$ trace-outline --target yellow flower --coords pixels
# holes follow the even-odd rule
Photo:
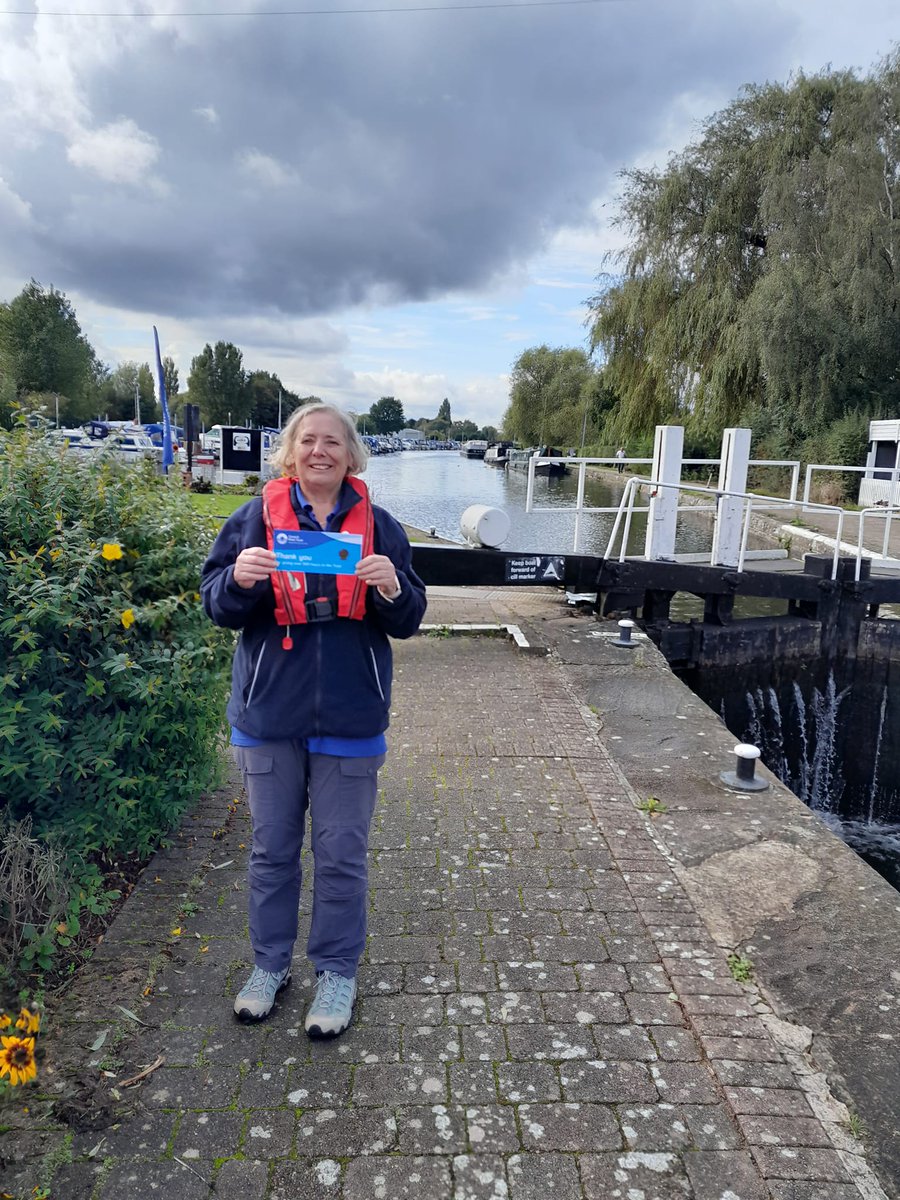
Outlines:
[[[135,615],[133,609],[129,608],[122,612],[121,617],[121,622],[126,630],[135,622]]]
[[[109,561],[117,560],[123,558],[123,551],[121,546],[117,543],[103,543],[101,554],[103,558]]]
[[[39,1012],[23,1007],[20,1012],[20,1015],[16,1022],[16,1028],[22,1030],[25,1035],[34,1035],[40,1031],[41,1016]]]
[[[176,927],[171,930],[171,935],[176,937],[181,935],[182,931],[180,927]]]
[[[8,1075],[11,1086],[23,1084],[36,1076],[36,1064],[34,1055],[35,1039],[31,1037],[22,1038],[16,1037],[1,1037],[2,1047],[0,1054],[0,1078]]]
[[[12,1023],[12,1019],[9,1015],[5,1013],[0,1014],[0,1029],[4,1029],[9,1027]]]
[[[62,549],[57,547],[50,551],[50,558],[54,561],[60,557],[62,553]]]

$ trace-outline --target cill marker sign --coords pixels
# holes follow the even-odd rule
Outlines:
[[[564,578],[564,568],[565,560],[563,556],[529,555],[507,558],[505,562],[505,581],[512,584],[539,583],[562,583]]]

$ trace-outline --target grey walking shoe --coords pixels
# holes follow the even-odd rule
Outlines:
[[[333,1038],[342,1033],[350,1024],[357,990],[355,978],[345,977],[330,971],[324,971],[318,978],[315,995],[305,1019],[305,1030],[310,1038]]]
[[[234,1003],[234,1011],[239,1020],[246,1022],[257,1022],[263,1020],[272,1010],[277,994],[289,985],[291,981],[290,965],[282,971],[272,973],[258,967],[254,968],[249,978],[237,996]]]

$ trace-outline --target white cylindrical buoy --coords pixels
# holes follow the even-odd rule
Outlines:
[[[736,770],[721,773],[720,778],[728,786],[740,791],[759,791],[766,790],[769,786],[767,781],[755,777],[755,767],[761,753],[757,746],[742,743],[735,746],[733,751],[736,757]]]
[[[613,644],[623,647],[635,648],[636,644],[631,637],[635,624],[633,620],[625,618],[618,621],[619,637],[613,640]]]
[[[502,510],[485,505],[471,505],[463,513],[460,519],[460,531],[469,544],[495,548],[499,546],[509,537],[510,525],[509,516]]]

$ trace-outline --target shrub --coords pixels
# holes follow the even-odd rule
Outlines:
[[[182,489],[147,471],[120,465],[105,456],[85,456],[48,446],[45,439],[21,428],[0,435],[0,730],[0,784],[11,820],[31,819],[36,837],[59,831],[69,852],[78,856],[146,855],[174,825],[195,796],[216,781],[230,637],[206,621],[197,592],[199,569],[212,537],[212,527],[195,513]]]

